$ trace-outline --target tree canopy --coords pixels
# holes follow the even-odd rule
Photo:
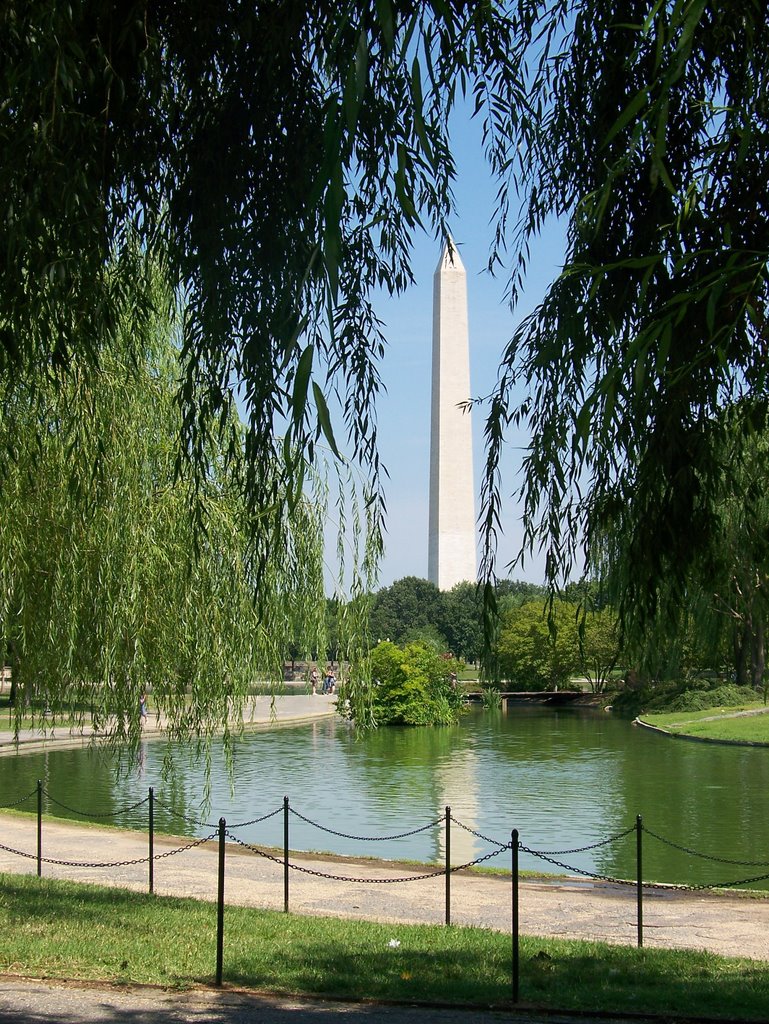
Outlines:
[[[724,491],[752,500],[723,458],[724,407],[741,411],[730,419],[733,438],[748,438],[766,422],[769,202],[764,182],[769,148],[769,29],[764,2],[552,2],[517,2],[512,63],[529,77],[527,105],[495,107],[496,135],[490,143],[492,162],[505,181],[500,193],[501,225],[510,211],[515,226],[498,234],[499,250],[508,241],[525,257],[547,216],[564,216],[568,225],[564,268],[540,305],[519,325],[505,354],[487,425],[489,456],[484,487],[487,570],[493,565],[493,541],[502,513],[497,475],[506,425],[513,419],[528,426],[532,439],[524,460],[522,493],[528,542],[546,546],[548,579],[556,583],[573,567],[583,546],[588,572],[602,571],[607,539],[621,531],[625,557],[613,575],[625,627],[639,635],[654,618],[664,623],[683,599],[693,566],[706,566]],[[511,279],[514,295],[522,272]],[[526,396],[518,403],[515,386]]]
[[[411,576],[402,578],[371,596],[368,616],[369,632],[373,642],[388,640],[400,645],[415,641],[424,641],[432,644],[441,653],[449,653],[462,660],[477,662],[483,653],[483,631],[482,598],[475,583],[467,581],[457,584],[449,591],[442,592],[430,581]],[[496,588],[498,592],[504,587],[517,585],[503,580]]]
[[[370,300],[373,288],[399,290],[409,283],[411,234],[422,223],[445,235],[454,165],[448,144],[447,120],[457,87],[504,60],[504,39],[497,34],[498,14],[485,4],[453,5],[382,1],[359,3],[236,0],[198,5],[97,0],[62,5],[55,0],[9,1],[0,13],[0,179],[4,185],[0,221],[0,374],[8,381],[69,366],[76,353],[81,372],[96,368],[126,310],[138,322],[152,315],[137,256],[147,252],[162,265],[171,294],[183,293],[185,311],[180,348],[181,454],[203,480],[210,437],[229,421],[236,390],[246,410],[245,433],[235,430],[228,454],[246,457],[242,486],[252,509],[292,501],[318,441],[337,451],[330,409],[338,404],[350,447],[369,480],[367,502],[376,536],[382,514],[375,408],[384,339]],[[253,541],[261,565],[280,536],[281,513],[255,521]],[[275,464],[274,435],[286,436],[282,461]]]
[[[155,313],[142,262],[148,254],[162,270],[170,297],[185,307],[179,343],[180,438],[176,460],[190,467],[189,503],[200,525],[212,449],[236,470],[247,510],[256,577],[288,542],[284,527],[320,442],[337,452],[333,410],[368,481],[364,498],[377,548],[384,508],[374,412],[384,338],[370,298],[377,287],[396,292],[409,283],[411,238],[421,226],[445,237],[452,210],[449,116],[460,93],[471,93],[500,191],[489,265],[508,269],[514,301],[542,224],[553,215],[569,223],[564,268],[539,307],[521,323],[505,353],[487,421],[488,460],[484,486],[485,573],[495,577],[494,543],[505,513],[498,472],[507,427],[513,419],[526,424],[533,437],[523,465],[527,544],[547,546],[550,583],[566,576],[584,544],[588,571],[598,570],[619,529],[628,557],[616,579],[625,626],[639,629],[679,601],[689,570],[707,547],[723,487],[739,494],[740,481],[723,462],[723,406],[741,409],[736,436],[750,436],[766,419],[769,84],[769,30],[763,1],[511,0],[507,3],[379,0],[352,3],[242,0],[197,4],[104,1],[10,0],[0,9],[0,261],[0,376],[6,393],[98,373],[126,316],[140,335]],[[242,432],[233,415],[236,392],[247,410]],[[12,441],[0,454],[9,463]]]
[[[721,457],[729,471],[724,476],[722,491],[714,505],[713,521],[708,540],[686,575],[685,597],[671,607],[669,618],[633,638],[633,660],[646,679],[675,675],[686,677],[704,672],[727,672],[740,686],[765,687],[765,653],[769,604],[769,502],[766,491],[766,472],[769,441],[766,431],[745,437],[740,424],[742,410],[724,412]],[[628,542],[622,531],[615,531],[607,560],[619,566],[627,556],[622,546]]]

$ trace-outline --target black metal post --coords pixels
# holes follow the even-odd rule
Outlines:
[[[148,866],[149,870],[149,890],[150,894],[154,893],[154,788],[149,786],[148,822],[149,834]]]
[[[226,821],[222,816],[219,820],[219,847],[218,880],[217,927],[216,972],[216,985],[221,988],[223,972],[223,943],[224,921],[224,894],[225,872],[225,841]]]
[[[284,912],[289,913],[289,800],[288,796],[284,796],[283,806],[284,814]]]
[[[643,945],[643,904],[642,839],[643,830],[642,817],[639,813],[636,819],[637,877],[637,945],[640,949]]]
[[[37,876],[41,878],[42,872],[42,782],[38,778],[37,783]]]
[[[448,927],[451,923],[451,908],[450,904],[451,896],[451,810],[448,804],[445,808],[445,923]]]
[[[519,974],[520,968],[519,945],[519,918],[518,895],[519,871],[518,866],[519,834],[517,829],[513,829],[511,835],[512,879],[512,997],[513,1003],[517,1003],[519,999]]]

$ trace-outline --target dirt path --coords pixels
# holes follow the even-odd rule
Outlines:
[[[443,923],[445,914],[445,876],[441,873],[426,879],[415,880],[418,870],[386,862],[294,854],[289,873],[289,907],[292,912],[400,922]],[[646,888],[644,898],[644,945],[648,947],[693,948],[769,961],[769,900],[709,893],[688,893]],[[519,896],[521,929],[524,934],[606,941],[621,944],[635,944],[637,936],[635,887],[571,880],[522,882]],[[42,849],[44,859],[114,865],[147,859],[148,842],[146,834],[44,819]],[[155,893],[215,900],[217,885],[217,841],[174,853],[191,842],[186,838],[155,837]],[[511,878],[458,873],[451,877],[451,922],[511,931]],[[229,903],[284,910],[284,865],[228,843],[226,857],[226,899]],[[0,872],[36,873],[36,818],[0,814]],[[148,866],[146,862],[104,867],[80,867],[43,863],[44,876],[148,890]]]

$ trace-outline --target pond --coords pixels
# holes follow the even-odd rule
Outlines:
[[[324,719],[308,725],[247,733],[235,746],[231,777],[218,744],[213,747],[206,805],[206,770],[197,754],[156,739],[144,743],[140,763],[130,774],[117,775],[106,753],[87,748],[56,749],[0,759],[4,805],[33,790],[39,777],[52,800],[44,800],[45,813],[110,821],[111,814],[145,798],[151,785],[157,797],[156,828],[176,834],[209,835],[221,815],[230,827],[276,812],[269,819],[236,829],[240,839],[263,847],[283,844],[283,796],[290,798],[290,848],[442,863],[445,856],[443,817],[446,804],[452,811],[451,863],[464,864],[499,849],[490,840],[505,844],[516,827],[524,847],[541,852],[577,851],[552,855],[559,865],[524,852],[521,868],[557,872],[569,868],[618,877],[635,877],[635,834],[595,848],[594,844],[631,828],[641,813],[645,828],[668,842],[644,835],[644,878],[671,882],[724,883],[769,874],[769,749],[698,744],[661,738],[603,711],[513,706],[507,714],[474,708],[456,727],[384,729],[359,737],[342,720]],[[146,828],[147,804],[114,820],[118,825]],[[349,836],[382,837],[417,830],[416,834],[385,842],[358,841]],[[489,858],[485,865],[509,869],[509,851]],[[171,753],[176,771],[164,778],[162,761]],[[721,860],[689,856],[669,842]]]

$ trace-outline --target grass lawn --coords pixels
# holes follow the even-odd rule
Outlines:
[[[224,983],[282,993],[462,1004],[503,1005],[511,996],[511,937],[479,928],[394,925],[300,916],[232,907],[225,911]],[[216,906],[199,901],[150,896],[122,890],[22,876],[0,875],[0,971],[13,974],[183,987],[214,981]],[[702,953],[613,947],[605,944],[525,938],[521,945],[521,1003],[569,1009],[761,1018],[769,1004],[769,964]]]
[[[694,712],[645,713],[639,716],[640,720],[675,735],[681,735],[736,742],[764,743],[769,744],[769,711],[762,701],[737,707],[715,708]],[[746,711],[757,711],[762,713],[756,714],[737,714]]]

